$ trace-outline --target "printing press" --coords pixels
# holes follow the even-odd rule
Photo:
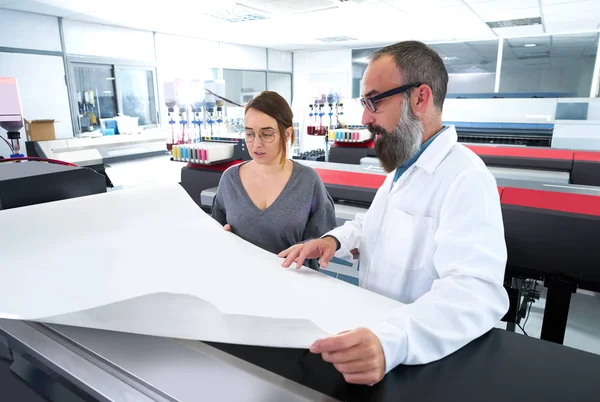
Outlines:
[[[574,173],[564,169],[564,160],[558,170],[536,170],[489,166],[499,183],[509,255],[507,275],[528,275],[545,280],[549,290],[542,337],[555,343],[528,338],[496,328],[443,360],[420,366],[399,366],[373,387],[348,385],[335,368],[307,350],[250,346],[182,340],[84,328],[0,319],[0,400],[95,401],[368,401],[425,400],[502,401],[519,398],[526,394],[531,401],[596,401],[600,392],[596,373],[600,356],[560,346],[565,327],[570,294],[578,287],[598,290],[600,278],[594,244],[600,233],[600,189],[571,184]],[[3,210],[68,199],[76,205],[78,197],[105,192],[107,184],[103,176],[88,168],[46,159],[46,163],[23,161],[0,163],[0,223]],[[181,184],[198,205],[209,211],[222,171],[249,158],[243,140],[220,136],[212,140],[175,145],[174,159],[189,162],[182,170]],[[376,164],[341,164],[301,160],[317,171],[336,203],[336,213],[340,223],[365,210],[386,176]],[[505,321],[517,320],[519,295],[512,295],[513,305]],[[585,155],[585,162],[593,168],[597,162],[594,155]],[[91,158],[80,154],[83,162]],[[38,237],[32,237],[32,241],[44,241]]]
[[[527,393],[533,401],[573,400],[592,401],[600,392],[600,386],[594,373],[600,361],[599,356],[497,329],[493,330],[446,358],[423,366],[399,366],[387,375],[382,382],[373,387],[349,385],[332,366],[307,350],[263,347],[188,341],[99,330],[1,319],[0,327],[0,400],[25,400],[37,394],[51,401],[241,401],[377,401],[414,400],[442,401],[450,399],[501,401]],[[513,244],[525,239],[516,238],[524,216],[555,216],[580,222],[587,230],[588,239],[598,234],[598,198],[579,189],[570,191],[541,184],[530,184],[530,188],[518,188],[515,183],[504,181],[501,188],[510,251],[524,248]],[[354,183],[363,187],[383,178],[383,174],[368,167],[350,166],[363,172],[335,171],[332,166],[311,162],[330,188],[338,173],[361,175]],[[80,190],[63,193],[63,199],[102,191],[93,185],[81,190],[81,184],[98,181],[90,177],[83,182],[71,173],[82,168],[66,166],[57,175],[65,189]],[[21,170],[20,183],[24,183],[33,162],[0,164],[0,184],[15,180],[15,170]],[[552,267],[552,272],[565,278],[572,274],[574,265],[564,265],[558,260],[549,265],[543,260],[539,265]],[[528,264],[537,257],[526,253],[510,257],[511,264]],[[586,209],[579,211],[577,206],[564,201],[574,196],[589,200]],[[591,264],[583,265],[580,274],[591,281],[598,278]],[[592,240],[572,239],[579,242],[579,252],[587,250]],[[14,205],[23,206],[37,202],[25,197]],[[548,204],[547,195],[559,197],[559,205]],[[52,164],[38,163],[38,170],[52,169]],[[516,377],[520,379],[518,387],[505,386]],[[557,234],[546,229],[546,240]],[[41,198],[47,189],[41,186],[38,193]],[[13,190],[26,188],[14,182]],[[554,378],[552,386],[548,387],[547,378]]]
[[[529,148],[479,146],[472,149],[481,155],[496,178],[501,198],[508,252],[506,285],[511,301],[511,308],[505,319],[511,329],[523,318],[525,297],[539,297],[539,293],[534,295],[524,294],[512,284],[515,278],[527,278],[543,280],[548,292],[542,335],[542,339],[563,343],[571,295],[579,288],[595,291],[600,291],[600,257],[596,250],[597,240],[600,236],[600,187],[586,185],[589,181],[600,184],[600,176],[594,172],[600,167],[600,152],[585,152]],[[381,168],[372,163],[358,165],[298,160],[316,170],[336,204],[338,223],[353,219],[355,214],[365,212],[386,176]],[[210,211],[220,176],[224,170],[234,165],[237,161],[229,161],[224,165],[201,166],[191,163],[182,168],[181,184],[204,211]],[[575,178],[581,178],[581,182],[574,183]]]

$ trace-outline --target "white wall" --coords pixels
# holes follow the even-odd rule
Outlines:
[[[268,51],[268,67],[270,71],[285,72],[292,72],[292,61],[293,57],[291,52],[282,51],[270,49]]]
[[[76,21],[64,20],[63,23],[66,50],[67,54],[103,57],[141,61],[154,63],[155,59],[153,32],[96,24]]]
[[[52,51],[62,51],[61,47],[59,30],[58,19],[54,17],[1,9],[0,10],[0,47],[8,47]]]
[[[156,33],[156,61],[162,75],[167,79],[179,78],[183,79],[202,78],[208,75],[206,70],[219,67],[219,61],[217,56],[219,48],[219,42],[213,41]]]
[[[164,84],[172,82],[177,79],[186,81],[197,80],[203,82],[212,78],[210,68],[218,68],[218,56],[219,42],[178,36],[162,34],[156,34],[155,42],[156,46],[156,58],[158,77],[158,85],[159,105],[161,113],[161,125],[165,128],[168,124],[168,111],[165,105]]]
[[[19,90],[24,119],[30,120],[39,119],[56,119],[55,130],[57,138],[69,138],[73,136],[69,103],[65,78],[64,66],[62,57],[54,56],[8,53],[0,53],[0,76],[16,77]],[[8,156],[8,148],[4,145],[0,145],[0,155]],[[21,146],[25,149],[25,131],[21,129]],[[1,132],[3,138],[7,133]]]
[[[267,55],[266,48],[255,47],[238,45],[226,43],[220,43],[219,50],[219,63],[221,68],[232,69],[257,70],[267,70]]]
[[[340,50],[318,51],[306,51],[294,52],[294,66],[293,89],[294,94],[293,107],[295,120],[299,121],[302,134],[300,138],[300,147],[301,151],[319,148],[323,148],[324,142],[323,137],[313,137],[306,135],[306,121],[308,117],[308,106],[312,99],[326,93],[335,92],[339,94],[342,99],[348,100],[352,94],[352,52],[350,48]]]

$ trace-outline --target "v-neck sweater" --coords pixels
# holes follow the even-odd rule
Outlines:
[[[295,244],[308,240],[318,238],[337,226],[333,201],[317,173],[312,168],[294,161],[292,173],[278,197],[268,208],[261,210],[253,202],[242,184],[239,173],[240,165],[234,166],[225,171],[221,177],[212,210],[212,217],[223,225],[228,224],[232,226],[232,232],[249,242],[268,251],[277,254]],[[314,260],[304,264],[314,269],[318,269],[318,262]]]

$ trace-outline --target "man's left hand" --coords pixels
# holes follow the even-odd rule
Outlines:
[[[346,332],[317,341],[311,346],[310,351],[316,354],[321,354],[324,360],[333,364],[338,371],[343,374],[345,380],[349,383],[369,385],[373,385],[382,380],[385,374],[385,358],[381,343],[375,334],[371,331],[365,328],[360,328],[355,330]]]

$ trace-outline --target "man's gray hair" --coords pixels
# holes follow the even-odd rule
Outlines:
[[[441,112],[447,91],[448,81],[448,74],[442,59],[435,50],[421,42],[415,41],[404,41],[382,48],[375,52],[370,56],[370,60],[374,61],[385,56],[391,56],[400,70],[405,84],[426,84],[431,88],[433,95],[433,102],[437,109]]]

